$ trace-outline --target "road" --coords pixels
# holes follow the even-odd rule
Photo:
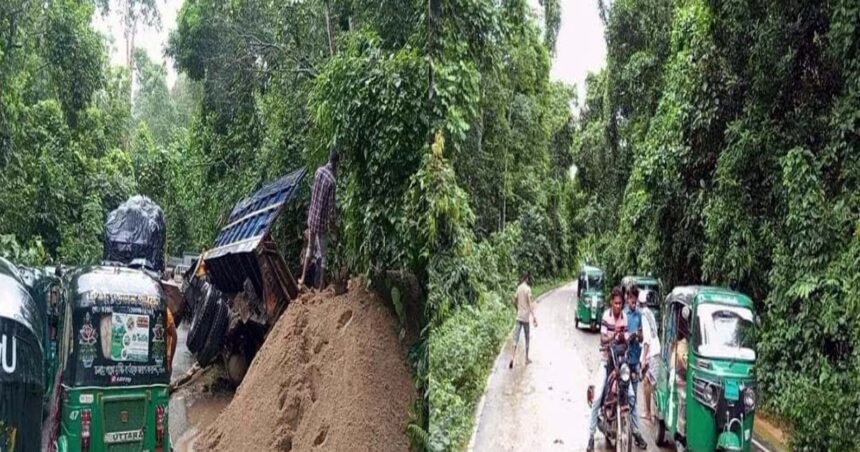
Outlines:
[[[524,342],[521,337],[516,364],[512,370],[508,366],[513,341],[509,339],[494,364],[483,400],[479,404],[475,431],[469,447],[469,451],[581,451],[586,449],[588,440],[588,422],[590,414],[586,399],[586,391],[599,364],[599,334],[575,329],[574,325],[576,282],[557,289],[541,298],[534,309],[540,326],[531,330],[531,364],[525,365],[522,349]],[[654,440],[656,433],[654,426],[642,420],[643,435],[648,442],[648,451],[671,450],[655,447]],[[598,430],[595,436],[596,450],[608,450],[602,435]],[[768,450],[757,447],[753,450]]]

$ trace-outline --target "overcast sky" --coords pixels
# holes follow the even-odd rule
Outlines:
[[[551,76],[555,80],[560,80],[576,85],[580,102],[584,97],[584,83],[587,73],[598,71],[604,64],[606,48],[603,33],[603,26],[598,14],[597,0],[561,0],[562,19]],[[154,61],[165,62],[163,52],[170,30],[175,28],[176,16],[183,0],[156,0],[161,12],[162,24],[161,29],[147,28],[140,29],[136,38],[136,45],[145,49]],[[106,17],[96,14],[94,25],[96,29],[112,37],[111,61],[117,65],[125,65],[123,53],[125,45],[119,15],[113,12]],[[168,77],[168,85],[172,86],[177,76],[171,61],[167,61]],[[537,6],[537,0],[529,0],[533,6]]]
[[[561,0],[562,20],[556,47],[556,53],[551,71],[551,77],[555,80],[561,80],[577,86],[577,91],[581,106],[585,91],[585,78],[589,72],[596,72],[604,66],[606,49],[603,31],[603,25],[600,19],[596,0]]]

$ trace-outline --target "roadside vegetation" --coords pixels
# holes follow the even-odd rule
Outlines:
[[[860,145],[860,12],[857,2],[713,1],[619,0],[603,11],[608,49],[606,69],[590,77],[574,154],[579,171],[578,189],[588,200],[583,212],[585,236],[578,246],[616,281],[626,273],[649,271],[661,276],[667,288],[682,284],[708,283],[733,287],[752,296],[762,317],[756,371],[763,408],[790,423],[794,450],[856,450],[854,435],[860,425],[860,334],[858,284],[860,277],[860,172],[856,155]]]
[[[573,87],[549,81],[550,62],[560,18],[559,2],[542,1],[542,17],[535,16],[526,1],[498,2],[472,0],[455,4],[440,2],[441,21],[433,38],[441,43],[433,59],[440,106],[445,107],[441,131],[434,139],[429,166],[442,169],[427,184],[433,200],[428,205],[434,219],[428,226],[435,236],[428,238],[430,328],[429,361],[430,450],[460,450],[467,445],[472,430],[474,409],[503,340],[514,325],[511,298],[520,273],[527,270],[536,281],[570,273],[574,265],[576,218],[576,202],[569,170],[575,127],[571,109],[575,101]]]

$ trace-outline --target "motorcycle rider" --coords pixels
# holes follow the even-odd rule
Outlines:
[[[621,288],[616,286],[611,293],[611,308],[605,311],[602,318],[600,331],[601,337],[600,345],[601,355],[601,362],[599,366],[597,378],[594,387],[591,417],[589,428],[588,452],[594,452],[594,435],[597,429],[599,412],[604,396],[604,388],[609,374],[608,363],[609,346],[614,342],[624,342],[627,329],[627,320],[623,311],[623,297]]]
[[[641,368],[640,364],[642,348],[641,343],[643,341],[642,312],[639,308],[639,301],[638,299],[639,291],[637,286],[634,285],[627,290],[627,305],[623,313],[627,320],[628,358],[628,363],[632,375],[637,376],[641,374]],[[647,443],[642,436],[640,432],[640,417],[637,409],[638,387],[638,378],[633,378],[631,384],[633,396],[630,400],[631,414],[631,423],[635,445],[641,449],[647,449]]]

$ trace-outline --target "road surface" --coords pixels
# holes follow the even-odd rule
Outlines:
[[[581,451],[587,448],[590,411],[586,399],[586,391],[599,364],[599,334],[578,330],[574,328],[576,287],[574,282],[557,289],[543,297],[536,305],[535,312],[539,327],[531,329],[531,364],[526,365],[523,353],[524,341],[522,337],[514,369],[508,369],[513,340],[508,340],[494,364],[483,400],[478,405],[476,427],[468,450],[478,452],[491,451]],[[654,443],[655,427],[642,419],[642,433],[648,443],[648,451],[661,451]],[[598,431],[595,435],[596,450],[608,450],[602,434]],[[768,450],[754,447],[753,450]]]

